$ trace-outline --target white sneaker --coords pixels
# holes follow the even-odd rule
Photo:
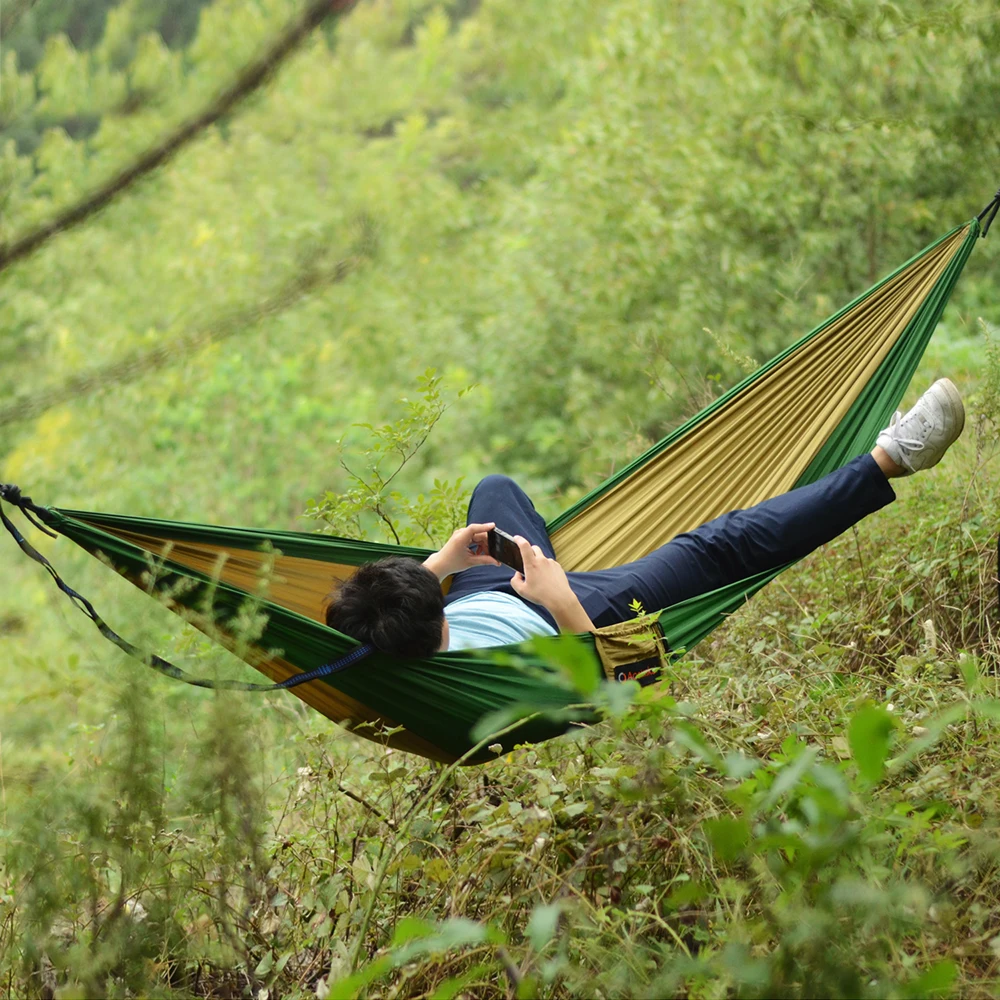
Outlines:
[[[940,461],[949,447],[960,435],[964,427],[965,417],[964,407],[958,389],[950,379],[941,378],[926,391],[906,414],[895,413],[888,427],[879,434],[877,442],[897,464],[904,468],[906,475],[932,467]]]

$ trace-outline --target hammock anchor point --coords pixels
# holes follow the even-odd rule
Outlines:
[[[266,691],[287,690],[309,682],[327,677],[346,669],[375,652],[375,648],[369,644],[361,644],[337,658],[310,671],[300,672],[278,683],[264,685],[237,681],[219,681],[191,677],[186,672],[158,655],[145,653],[120,636],[105,623],[89,600],[67,585],[49,561],[28,542],[0,507],[0,522],[27,556],[44,567],[56,584],[82,612],[90,618],[104,637],[130,655],[161,673],[194,686],[219,690],[250,691]],[[12,484],[0,484],[0,499],[18,508],[32,525],[50,537],[59,538],[57,534],[42,525],[35,517],[45,520],[49,512],[32,502],[31,498],[23,495],[19,487]]]
[[[988,234],[989,230],[1000,209],[1000,188],[992,200],[977,217],[981,225],[981,235],[984,239]]]

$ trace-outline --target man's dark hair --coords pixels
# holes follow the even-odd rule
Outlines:
[[[438,579],[416,559],[393,556],[363,565],[330,596],[326,611],[326,623],[331,628],[394,656],[418,658],[431,656],[441,649],[443,626],[444,600]]]

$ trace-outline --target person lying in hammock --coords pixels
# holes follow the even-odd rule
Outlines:
[[[647,609],[661,609],[801,558],[896,498],[888,480],[935,466],[964,428],[964,410],[959,391],[948,378],[934,383],[904,416],[897,412],[871,451],[815,482],[743,510],[729,512],[675,538],[641,559],[610,569],[566,573],[558,563],[544,522],[521,487],[504,475],[489,475],[476,486],[470,502],[467,527],[456,530],[447,543],[423,563],[403,557],[389,557],[360,567],[332,596],[325,612],[328,626],[398,657],[427,657],[441,651],[496,646],[523,641],[535,635],[587,631],[635,617],[629,603],[636,599]],[[515,536],[525,565],[523,574],[501,565],[488,555],[485,534],[497,524]],[[447,596],[442,595],[439,582],[456,574]]]

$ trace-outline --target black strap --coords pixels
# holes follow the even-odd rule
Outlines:
[[[977,217],[981,225],[981,236],[985,238],[988,234],[990,228],[1000,209],[1000,188],[992,200]]]
[[[145,653],[112,630],[103,620],[89,601],[65,583],[48,560],[29,543],[10,520],[0,504],[0,520],[25,554],[45,568],[58,586],[82,612],[93,621],[103,636],[125,652],[165,675],[191,685],[210,689],[261,692],[287,689],[334,674],[351,666],[375,651],[373,646],[365,644],[338,658],[311,671],[297,674],[281,682],[270,684],[259,684],[237,681],[217,681],[194,677],[156,654]],[[0,498],[18,507],[29,521],[37,528],[52,537],[57,536],[38,522],[48,518],[48,512],[32,503],[31,499],[22,495],[16,486],[0,484]]]

